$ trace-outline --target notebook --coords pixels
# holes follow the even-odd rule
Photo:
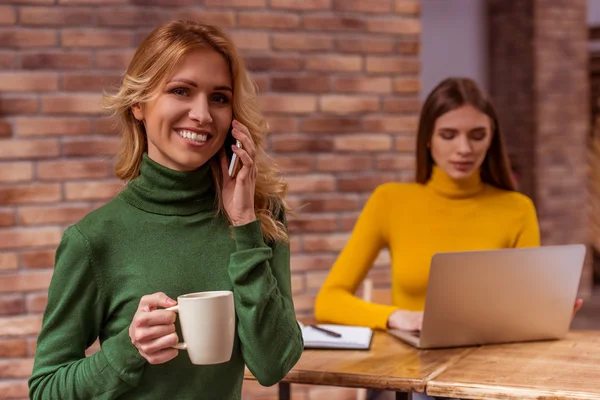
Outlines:
[[[326,349],[353,349],[366,350],[370,348],[373,332],[371,328],[366,327],[326,324],[319,324],[318,327],[341,334],[341,337],[334,337],[327,334],[310,326],[306,326],[298,322],[302,330],[305,348]]]

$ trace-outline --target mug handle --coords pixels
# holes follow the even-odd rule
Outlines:
[[[187,350],[187,346],[185,342],[180,342],[173,346],[171,347],[180,350]],[[173,311],[177,313],[179,313],[179,305],[177,305],[164,309],[166,310]]]

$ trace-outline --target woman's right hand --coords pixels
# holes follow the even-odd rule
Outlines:
[[[174,323],[176,318],[175,312],[162,309],[157,309],[157,307],[170,307],[175,305],[177,302],[161,292],[143,296],[140,301],[138,308],[129,327],[129,335],[132,342],[142,356],[151,364],[160,364],[169,361],[178,355],[178,350],[172,347],[178,343],[178,337],[176,332]]]
[[[422,327],[423,319],[423,312],[416,312],[404,310],[397,310],[390,315],[387,323],[388,327],[392,329],[396,329],[408,331],[420,331]]]

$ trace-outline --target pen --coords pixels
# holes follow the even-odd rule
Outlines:
[[[334,332],[330,330],[325,329],[315,325],[310,325],[312,328],[320,331],[330,336],[336,337],[339,338],[343,336],[340,333]]]

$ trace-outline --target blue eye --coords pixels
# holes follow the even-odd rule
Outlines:
[[[227,96],[220,94],[215,94],[213,97],[213,101],[216,101],[214,102],[225,104],[229,102],[229,100],[227,97]]]

